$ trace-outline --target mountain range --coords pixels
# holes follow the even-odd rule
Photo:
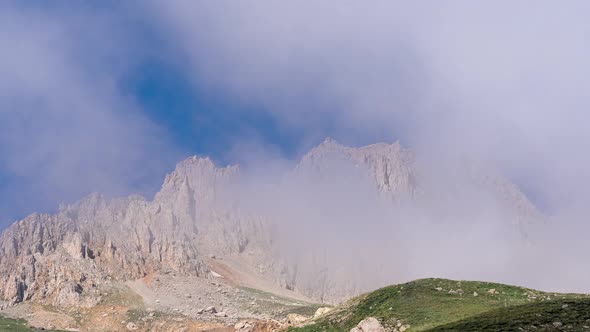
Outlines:
[[[407,267],[398,253],[409,239],[427,236],[408,226],[429,227],[432,232],[447,227],[463,226],[466,219],[476,224],[491,219],[498,220],[512,237],[526,241],[530,227],[542,222],[543,216],[515,184],[495,171],[470,162],[453,165],[437,164],[396,143],[390,144],[380,143],[357,148],[344,146],[331,139],[327,139],[309,152],[295,166],[277,175],[259,176],[265,173],[263,165],[252,172],[236,166],[218,167],[209,158],[191,157],[178,163],[174,171],[167,175],[159,192],[150,200],[137,196],[108,199],[99,194],[92,194],[73,204],[62,205],[56,214],[35,213],[11,225],[0,235],[0,297],[10,303],[31,302],[63,307],[72,306],[91,307],[100,303],[103,288],[111,282],[133,280],[152,275],[171,273],[193,276],[205,282],[211,279],[212,259],[225,257],[248,267],[260,278],[316,301],[334,303],[406,276],[397,273]],[[392,251],[384,262],[382,250]]]

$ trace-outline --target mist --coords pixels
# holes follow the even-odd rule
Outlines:
[[[147,118],[134,99],[120,89],[118,81],[137,64],[138,45],[128,32],[121,32],[127,27],[125,21],[98,8],[30,5],[7,1],[0,5],[0,41],[3,51],[0,67],[0,182],[0,229],[32,212],[53,212],[61,202],[73,202],[92,192],[102,192],[110,196],[127,195],[136,192],[144,193],[154,191],[166,171],[182,156],[170,141],[168,133]]]
[[[586,260],[590,186],[590,157],[586,151],[590,141],[590,41],[589,3],[580,0],[564,3],[494,1],[415,4],[393,1],[247,2],[170,0],[121,5],[118,11],[80,9],[73,14],[58,9],[47,13],[5,4],[0,15],[0,41],[6,50],[0,66],[0,154],[0,170],[21,181],[6,185],[0,193],[4,201],[0,214],[13,216],[13,204],[26,204],[20,211],[47,210],[58,201],[71,201],[90,191],[103,191],[115,195],[155,191],[162,174],[187,153],[168,137],[174,129],[160,127],[118,84],[130,69],[145,60],[144,45],[136,43],[139,33],[125,30],[130,17],[148,26],[161,43],[150,47],[188,76],[195,88],[222,95],[249,111],[253,106],[272,116],[281,132],[301,131],[290,156],[273,142],[238,136],[220,150],[217,159],[244,162],[245,182],[235,193],[245,210],[273,221],[278,228],[277,252],[299,265],[299,273],[344,286],[353,293],[391,283],[432,276],[498,281],[557,291],[590,291],[587,283],[590,267]],[[426,193],[416,202],[394,203],[384,200],[357,170],[334,161],[331,174],[302,181],[295,170],[300,157],[328,135],[350,146],[397,141],[416,153],[416,166]],[[473,163],[482,174],[498,174],[521,189],[541,215],[524,230],[516,228],[497,198],[473,185],[465,173]]]
[[[195,81],[226,92],[244,103],[262,106],[288,126],[305,129],[306,134],[300,143],[302,153],[325,137],[328,122],[330,135],[350,145],[399,140],[424,160],[423,172],[435,180],[430,205],[401,212],[375,204],[371,195],[351,184],[344,184],[348,176],[334,177],[324,186],[291,186],[282,196],[272,192],[263,202],[287,224],[288,232],[302,232],[292,250],[329,251],[335,266],[356,270],[359,265],[335,263],[357,254],[359,263],[385,268],[372,284],[385,282],[386,276],[397,281],[436,275],[456,278],[497,280],[547,289],[587,291],[588,266],[584,253],[587,249],[582,235],[588,232],[586,203],[590,186],[590,161],[585,151],[590,140],[588,121],[589,89],[590,24],[584,16],[589,4],[578,0],[565,5],[544,1],[532,3],[502,1],[490,3],[457,2],[419,4],[385,1],[368,3],[324,1],[288,4],[262,0],[251,3],[206,2],[196,6],[188,1],[175,1],[165,4],[153,2],[153,20],[169,33],[183,54],[179,59],[193,72]],[[543,215],[524,241],[506,222],[507,215],[482,193],[473,192],[457,175],[449,177],[443,166],[460,174],[465,163],[476,162],[516,183]],[[261,148],[243,152],[252,160],[272,160]],[[268,169],[269,162],[250,165],[261,173]],[[455,198],[447,198],[450,188],[456,188]],[[449,216],[441,218],[441,207]]]
[[[313,294],[321,293],[321,300],[329,302],[339,302],[343,295],[350,296],[392,284],[432,277],[499,282],[558,292],[587,292],[590,273],[584,257],[588,247],[580,220],[549,217],[534,207],[525,218],[518,216],[512,205],[530,204],[526,197],[513,197],[514,193],[505,193],[513,184],[495,170],[484,165],[467,162],[435,163],[431,156],[417,156],[412,165],[415,178],[415,192],[402,191],[397,195],[379,191],[373,179],[374,174],[337,154],[309,168],[304,161],[289,163],[283,160],[265,161],[243,169],[239,185],[231,189],[230,200],[239,207],[240,214],[269,221],[275,231],[273,238],[275,254],[286,262],[289,276],[296,278],[297,289]],[[488,179],[493,186],[482,185],[482,179]]]
[[[449,4],[413,4],[385,1],[363,4],[350,1],[288,4],[265,1],[243,4],[224,2],[206,2],[197,7],[188,1],[173,1],[163,5],[155,2],[154,21],[169,32],[182,54],[179,58],[194,74],[194,79],[217,89],[222,89],[245,103],[261,105],[287,125],[306,128],[306,135],[301,144],[306,149],[325,138],[325,123],[331,123],[330,135],[345,143],[354,145],[400,139],[404,145],[446,158],[471,157],[492,164],[527,188],[552,212],[584,201],[580,180],[588,184],[588,158],[581,152],[589,141],[587,122],[589,67],[586,60],[590,52],[587,36],[590,27],[583,14],[589,5],[578,0],[565,6],[543,1],[531,4],[504,1],[483,4],[460,1]]]

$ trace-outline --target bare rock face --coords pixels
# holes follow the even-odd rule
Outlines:
[[[229,211],[216,208],[222,184],[230,182],[237,172],[237,167],[216,168],[210,160],[193,157],[178,164],[176,170],[167,176],[162,189],[150,203],[139,196],[107,201],[99,194],[93,194],[73,205],[63,207],[57,215],[34,214],[16,223],[4,231],[0,239],[0,295],[3,299],[15,302],[30,300],[61,306],[76,305],[93,305],[100,297],[98,287],[108,279],[124,280],[142,277],[151,272],[170,270],[205,277],[208,270],[201,260],[209,254],[239,253],[245,251],[250,238],[262,239],[256,232],[263,228],[254,220],[245,220]]]
[[[244,213],[233,190],[241,175],[238,166],[219,168],[209,159],[193,157],[179,163],[174,171],[167,175],[161,189],[151,202],[138,196],[106,201],[100,194],[93,194],[72,205],[63,206],[56,215],[35,214],[15,223],[0,235],[0,298],[11,302],[34,301],[59,306],[82,305],[91,306],[100,300],[100,286],[109,280],[123,280],[139,278],[153,272],[175,271],[180,273],[206,277],[210,275],[204,258],[214,255],[245,254],[255,266],[282,286],[327,302],[333,302],[365,290],[362,285],[351,284],[334,278],[348,276],[350,271],[339,270],[340,262],[334,262],[335,269],[327,272],[316,252],[302,253],[295,259],[275,250],[274,230],[280,222],[262,211],[258,214]],[[305,155],[291,175],[296,181],[332,185],[336,183],[355,181],[354,186],[375,194],[377,198],[394,209],[407,202],[420,206],[438,198],[436,186],[432,186],[417,166],[414,154],[399,144],[375,144],[359,148],[345,147],[329,139]],[[524,229],[541,215],[513,183],[498,175],[475,168],[467,168],[467,181],[485,192],[496,201],[507,207],[507,214],[519,229]],[[319,234],[331,230],[327,229],[313,231]],[[337,192],[340,188],[327,188]]]
[[[305,155],[297,167],[299,172],[303,172],[309,177],[311,173],[321,177],[339,170],[347,172],[351,169],[355,169],[370,180],[376,188],[378,192],[388,196],[394,201],[413,196],[417,189],[414,166],[414,156],[411,151],[402,147],[398,142],[391,144],[380,143],[358,148],[352,148],[341,145],[329,137],[321,144]]]
[[[306,178],[311,178],[315,181],[324,179],[335,174],[338,179],[343,180],[339,175],[346,174],[345,180],[349,182],[349,175],[355,173],[369,180],[380,195],[396,203],[410,199],[417,200],[421,203],[434,193],[438,194],[436,186],[443,186],[442,190],[453,192],[453,185],[465,187],[487,193],[490,199],[496,200],[498,205],[504,205],[510,212],[511,218],[514,224],[526,224],[539,219],[541,215],[534,206],[515,184],[493,170],[472,162],[453,165],[452,172],[438,171],[432,171],[440,167],[429,165],[428,170],[418,162],[414,152],[405,148],[398,142],[391,144],[381,143],[355,148],[344,146],[328,137],[324,142],[306,154],[298,165],[296,170]],[[434,177],[447,178],[446,180],[437,179],[433,181],[433,176],[425,173],[435,173]],[[440,200],[440,195],[435,198]]]

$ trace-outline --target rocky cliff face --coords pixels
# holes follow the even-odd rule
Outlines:
[[[346,279],[330,280],[341,271],[325,273],[326,265],[318,263],[317,252],[310,253],[313,257],[302,255],[293,261],[276,249],[273,243],[273,229],[279,222],[264,212],[243,214],[236,195],[231,194],[241,174],[237,166],[218,168],[209,159],[193,157],[179,163],[174,171],[167,176],[162,187],[151,202],[137,196],[107,201],[100,194],[93,194],[75,204],[62,207],[56,215],[35,214],[17,222],[3,232],[0,238],[0,298],[15,302],[31,300],[59,306],[76,305],[92,305],[100,299],[100,285],[111,279],[124,280],[142,277],[153,272],[173,271],[205,277],[208,269],[203,259],[209,255],[246,254],[256,257],[255,264],[265,267],[266,273],[282,286],[301,291],[316,298],[328,301],[355,294],[364,289],[362,285],[346,283]],[[321,182],[324,177],[343,177],[341,181],[348,181],[352,173],[358,181],[363,181],[393,208],[405,201],[419,201],[428,196],[426,182],[421,182],[421,175],[412,153],[398,144],[377,144],[359,148],[349,148],[328,140],[305,155],[292,174],[293,177]],[[474,170],[469,180],[507,206],[515,223],[520,227],[537,218],[538,212],[517,187],[498,175],[484,175]]]
[[[416,176],[414,168],[414,156],[412,152],[404,148],[397,142],[393,144],[380,143],[358,148],[352,148],[341,145],[329,137],[321,144],[305,155],[297,167],[298,172],[307,175],[314,174],[321,177],[338,169],[346,171],[346,166],[358,171],[358,175],[364,176],[372,182],[378,192],[388,196],[394,201],[398,201],[405,197],[412,197],[418,189],[416,182]]]
[[[463,191],[476,191],[487,194],[489,199],[509,211],[510,217],[514,224],[523,226],[540,218],[540,214],[536,208],[515,184],[493,170],[472,162],[466,162],[454,165],[451,172],[436,165],[425,166],[423,161],[420,165],[413,152],[401,146],[399,142],[391,144],[379,143],[357,148],[353,148],[342,145],[329,138],[305,155],[297,167],[297,171],[305,177],[314,177],[321,180],[336,170],[348,169],[353,171],[345,171],[348,177],[341,180],[346,181],[350,179],[350,174],[356,173],[370,181],[379,194],[394,203],[410,200],[417,200],[423,204],[425,199],[440,199],[445,193],[453,195],[453,186],[458,187]]]
[[[93,194],[73,205],[64,207],[55,215],[32,215],[16,223],[3,232],[0,242],[0,294],[3,299],[16,302],[34,300],[55,305],[92,305],[100,296],[98,289],[101,284],[110,279],[130,279],[142,277],[149,273],[168,270],[203,276],[208,267],[201,260],[209,254],[243,253],[249,246],[264,245],[265,237],[261,220],[244,219],[217,205],[221,194],[218,190],[231,182],[238,171],[237,167],[216,168],[210,160],[193,157],[178,164],[176,170],[167,176],[161,190],[151,202],[136,196],[107,202],[100,194]]]

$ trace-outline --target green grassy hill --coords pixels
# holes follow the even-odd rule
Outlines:
[[[35,332],[40,330],[30,328],[24,320],[20,319],[16,319],[8,318],[0,315],[0,332]],[[45,332],[58,332],[60,331],[55,331],[45,330]]]
[[[290,328],[291,332],[338,331],[348,331],[363,319],[370,316],[379,319],[385,325],[393,327],[400,324],[410,326],[409,331],[522,331],[518,328],[549,328],[557,329],[552,323],[558,322],[567,327],[584,329],[586,318],[590,312],[590,296],[578,294],[565,294],[547,293],[525,288],[494,283],[467,281],[457,281],[442,279],[421,279],[409,283],[386,287],[350,300],[328,314],[317,319],[310,325],[299,328]]]
[[[1,316],[0,317],[0,332],[19,331],[35,331],[27,327],[26,323],[24,320],[20,320],[12,319]]]
[[[497,309],[452,323],[444,325],[428,330],[430,332],[489,331],[558,331],[562,330],[569,331],[590,331],[590,299],[562,299],[558,300],[544,301],[529,304]]]

